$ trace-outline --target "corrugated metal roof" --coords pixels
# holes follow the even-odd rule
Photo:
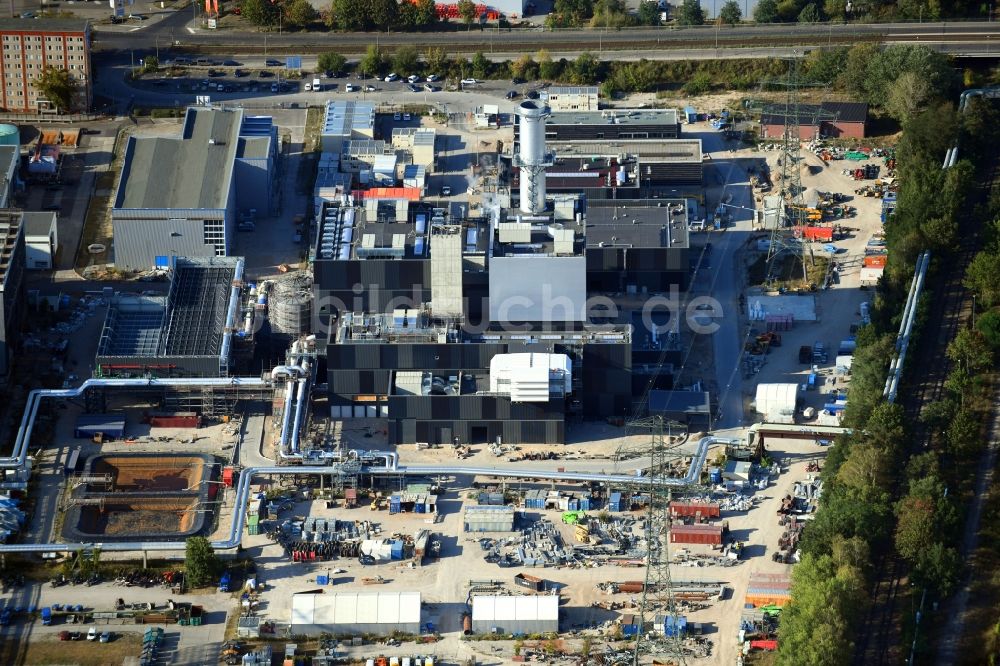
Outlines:
[[[523,596],[498,595],[473,596],[473,620],[485,622],[524,621],[542,620],[558,621],[559,611],[559,597],[555,595]]]
[[[334,594],[294,594],[292,600],[292,624],[386,624],[390,625],[420,623],[421,598],[419,592],[346,592]]]
[[[291,622],[293,625],[298,624],[313,624],[315,599],[319,595],[313,594],[293,594],[292,605]]]
[[[181,136],[171,137],[130,137],[127,150],[125,164],[115,207],[129,209],[224,209],[227,205],[243,110],[188,108]]]

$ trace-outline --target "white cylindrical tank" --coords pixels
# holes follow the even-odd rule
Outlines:
[[[546,191],[545,180],[546,153],[545,148],[545,118],[548,114],[545,108],[528,99],[518,106],[520,143],[518,164],[520,168],[520,208],[524,213],[533,214],[544,212]]]
[[[617,186],[625,186],[627,181],[627,173],[623,168],[619,168],[616,173]]]

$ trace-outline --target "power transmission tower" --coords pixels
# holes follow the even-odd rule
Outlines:
[[[788,250],[800,253],[803,280],[807,277],[806,264],[814,264],[811,249],[804,239],[793,239],[788,230],[803,227],[808,220],[801,179],[802,160],[801,151],[801,125],[819,127],[823,121],[836,120],[835,115],[824,111],[817,105],[802,106],[801,101],[801,87],[815,87],[820,84],[804,84],[799,77],[800,56],[794,55],[789,59],[787,73],[783,80],[764,82],[766,86],[784,88],[785,94],[782,113],[784,122],[779,160],[780,172],[780,184],[779,193],[783,203],[771,232],[768,247],[767,262],[769,282],[774,276],[774,262],[778,255]]]
[[[648,446],[619,449],[615,460],[649,460],[648,476],[633,484],[634,491],[649,493],[645,527],[646,557],[645,580],[639,612],[638,634],[630,663],[634,666],[639,666],[643,655],[652,654],[668,657],[680,666],[685,664],[686,653],[683,646],[683,638],[679,633],[678,611],[673,592],[670,570],[669,536],[670,524],[670,504],[674,488],[662,482],[670,476],[672,464],[685,457],[673,441],[673,429],[676,424],[659,415],[654,415],[628,422],[629,432],[648,431],[652,434]],[[663,624],[668,618],[672,633],[667,636]]]

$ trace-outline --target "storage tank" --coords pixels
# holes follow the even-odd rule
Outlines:
[[[272,331],[275,333],[298,337],[310,331],[312,314],[312,294],[310,280],[307,274],[299,273],[279,280],[274,283],[269,313]]]
[[[8,146],[20,146],[20,136],[18,126],[4,123],[5,124],[0,124],[0,145]]]

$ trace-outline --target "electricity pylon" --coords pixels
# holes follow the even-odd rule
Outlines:
[[[779,191],[783,205],[770,235],[767,258],[768,276],[772,277],[775,257],[787,249],[801,252],[802,275],[805,280],[807,259],[812,265],[812,254],[809,245],[801,238],[797,244],[789,238],[788,229],[804,226],[807,216],[801,180],[802,159],[801,154],[801,125],[820,127],[822,122],[836,120],[835,114],[824,111],[818,106],[803,107],[801,103],[801,88],[818,86],[823,84],[804,84],[799,77],[800,56],[796,54],[789,59],[786,76],[782,80],[761,82],[766,86],[784,88],[783,118],[784,122],[782,136],[780,162],[780,186]]]
[[[639,666],[643,655],[650,654],[671,658],[680,666],[686,663],[682,637],[678,630],[678,611],[671,584],[669,541],[670,519],[670,505],[674,486],[667,485],[664,480],[670,476],[670,464],[684,457],[672,440],[673,427],[682,425],[666,420],[663,416],[655,415],[628,422],[629,431],[651,431],[651,439],[648,445],[618,449],[616,461],[649,459],[648,476],[639,478],[633,485],[634,490],[649,493],[645,527],[646,555],[645,580],[639,612],[638,634],[630,663],[634,666]],[[667,636],[663,627],[657,627],[657,615],[663,619],[672,618],[673,635]]]

